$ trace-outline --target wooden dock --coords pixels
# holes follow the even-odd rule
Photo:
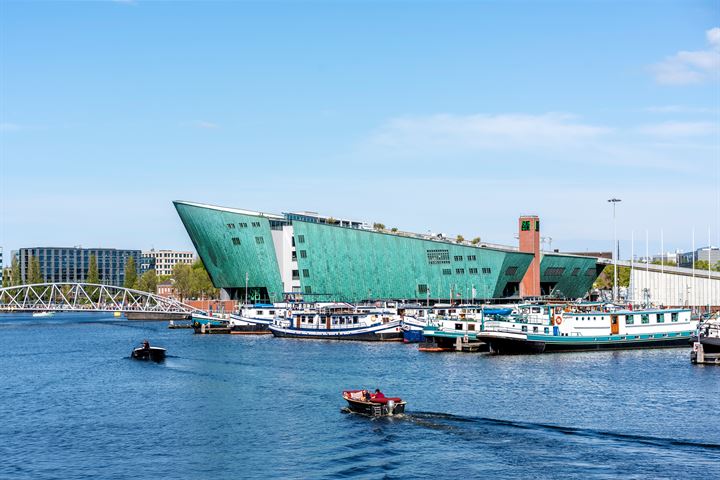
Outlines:
[[[693,364],[712,365],[716,365],[720,366],[720,353],[705,353],[702,343],[696,342],[693,345],[693,350],[691,353],[691,361]]]

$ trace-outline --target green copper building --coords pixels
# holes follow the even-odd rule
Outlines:
[[[246,293],[251,300],[282,301],[290,293],[301,294],[307,301],[343,301],[354,302],[379,299],[416,300],[455,298],[465,300],[519,298],[521,282],[536,255],[510,247],[494,247],[455,242],[444,238],[403,232],[378,231],[360,222],[333,219],[312,213],[287,213],[280,215],[175,200],[174,205],[215,286],[221,288],[226,298],[243,299]],[[598,274],[597,258],[556,254],[544,254],[540,263],[542,294],[553,294],[572,299],[585,296]]]

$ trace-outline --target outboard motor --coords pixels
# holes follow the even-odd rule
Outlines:
[[[387,407],[387,411],[388,415],[393,415],[394,411],[395,403],[393,400],[388,400],[386,405]]]

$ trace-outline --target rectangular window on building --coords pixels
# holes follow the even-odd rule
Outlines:
[[[239,238],[237,237],[233,237],[232,239],[232,243],[235,245],[241,245],[241,242]]]
[[[450,262],[449,250],[427,250],[427,257],[429,264],[449,264]]]
[[[298,243],[305,243],[305,239],[304,235],[298,235]]]
[[[517,274],[518,268],[517,266],[511,266],[507,268],[505,273],[507,277],[508,276],[513,276]]]
[[[457,268],[455,273],[460,275],[465,273],[464,268]]]
[[[300,250],[300,258],[307,258],[307,254],[306,250]]]
[[[294,251],[292,251],[291,254],[291,261],[296,261],[297,259],[297,253]]]
[[[456,256],[458,255],[454,256],[454,260],[457,261],[463,261],[463,256]]]
[[[475,261],[476,259],[476,255],[468,255],[467,258],[468,261]]]
[[[491,274],[491,268],[487,267],[483,267],[482,269],[482,273],[485,274]]]
[[[235,227],[235,225],[231,223],[228,223],[227,226],[229,229],[234,229]]]
[[[478,274],[478,269],[476,268],[469,268],[469,274]]]
[[[420,295],[424,295],[427,294],[428,290],[428,288],[426,284],[419,284],[418,287],[418,292]]]
[[[535,225],[535,231],[540,231],[540,221],[538,220],[536,220]]]
[[[259,244],[264,244],[264,238],[262,237],[255,237],[256,243]]]
[[[303,269],[303,277],[308,278],[309,276],[309,269]]]
[[[585,275],[586,276],[590,277],[594,277],[598,274],[596,274],[596,269],[594,268],[590,268],[586,270]]]
[[[451,269],[443,269],[442,272],[443,275],[451,275]]]
[[[578,276],[579,272],[580,272],[580,268],[579,267],[575,267],[577,268],[574,268],[571,274],[571,276]]]
[[[294,280],[298,280],[299,278],[299,270],[292,270],[292,279]]]
[[[241,228],[247,228],[247,223],[243,222],[239,223],[239,225]]]
[[[547,267],[544,274],[546,276],[562,276],[566,268],[562,267]]]
[[[521,230],[524,231],[530,231],[530,221],[522,221],[521,226]]]
[[[260,222],[252,222],[252,226],[255,227],[259,227],[261,226]]]
[[[307,294],[311,294],[312,292],[311,286],[305,286],[305,293]]]

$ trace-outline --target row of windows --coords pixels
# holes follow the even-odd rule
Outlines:
[[[638,314],[632,315],[627,315],[625,320],[626,325],[633,325]],[[640,314],[640,318],[641,324],[650,324],[650,314]],[[662,313],[653,314],[657,323],[664,323],[666,314]],[[677,311],[671,314],[671,322],[678,322],[679,319]]]
[[[429,264],[450,264],[449,250],[427,250],[427,257]]]
[[[235,245],[241,245],[241,242],[239,238],[237,237],[233,237],[232,239],[232,243]]]
[[[239,222],[237,225],[238,227],[243,228],[247,228],[248,224],[244,222]],[[235,223],[227,223],[227,228],[231,229],[235,229],[236,227]],[[260,222],[252,222],[252,227],[259,227],[261,226]]]
[[[446,268],[442,270],[442,275],[452,275],[452,269]],[[461,275],[465,274],[465,268],[456,268],[455,271],[456,274]],[[469,274],[478,274],[478,268],[469,268],[468,271]],[[491,268],[486,267],[482,269],[482,274],[491,274]]]

